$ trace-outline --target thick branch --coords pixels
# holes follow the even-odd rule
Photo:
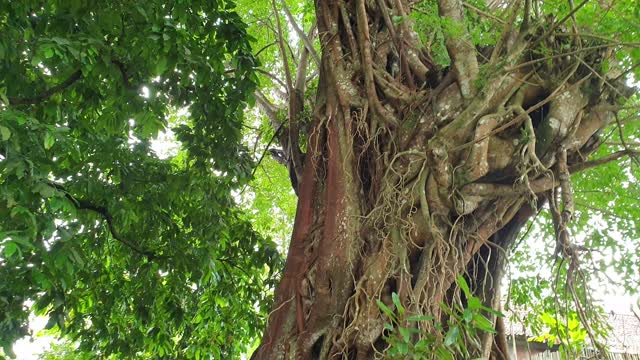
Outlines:
[[[381,105],[376,93],[373,72],[373,63],[371,51],[371,39],[369,29],[365,0],[359,0],[356,4],[356,15],[358,27],[358,34],[361,50],[362,59],[361,59],[364,75],[366,93],[372,108],[376,114],[391,126],[395,127],[399,124]]]
[[[301,178],[303,165],[302,162],[302,157],[299,145],[299,121],[304,108],[304,94],[306,83],[306,72],[308,64],[309,50],[304,48],[300,52],[300,58],[293,90],[289,95],[289,157],[296,179],[295,184]]]
[[[261,91],[257,90],[254,94],[257,103],[260,109],[266,114],[270,121],[271,126],[276,129],[281,125],[279,120],[277,114],[278,109],[263,95]]]
[[[465,99],[469,99],[474,96],[476,91],[474,83],[478,75],[479,69],[475,50],[465,25],[462,2],[459,0],[438,0],[439,12],[441,16],[446,18],[455,24],[455,31],[451,31],[445,32],[446,47],[457,75],[460,88],[462,94]]]
[[[473,183],[467,185],[462,188],[463,194],[478,196],[509,196],[522,193],[527,190],[518,188],[511,185],[496,184],[490,183]],[[638,151],[627,150],[623,150],[601,158],[569,166],[569,172],[573,174],[617,160],[625,156],[640,154]],[[559,174],[554,175],[555,181],[549,177],[545,177],[531,181],[529,186],[534,193],[539,193],[547,191],[561,184],[558,180]]]
[[[135,252],[146,257],[150,260],[157,258],[157,255],[151,251],[143,249],[123,238],[114,225],[113,219],[111,214],[106,207],[93,204],[86,200],[73,198],[72,203],[73,201],[77,209],[82,210],[89,210],[98,213],[106,222],[109,230],[113,238]],[[65,195],[71,200],[72,197],[68,194]]]

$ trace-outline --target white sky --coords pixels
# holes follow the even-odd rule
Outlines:
[[[43,335],[41,336],[37,336],[33,339],[26,337],[19,340],[14,344],[13,349],[17,356],[17,359],[21,360],[34,359],[38,359],[38,355],[49,349],[51,345],[55,340],[55,338],[51,336]],[[34,334],[38,334],[45,327],[48,320],[46,317],[32,315],[29,318],[30,328]]]

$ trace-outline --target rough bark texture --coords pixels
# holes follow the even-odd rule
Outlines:
[[[304,157],[297,155],[298,145],[294,143],[293,166],[299,181],[299,203],[287,261],[261,346],[254,354],[253,359],[369,359],[386,350],[382,327],[386,320],[375,302],[378,298],[392,309],[391,293],[396,292],[410,315],[427,314],[445,325],[447,317],[440,305],[462,301],[454,280],[464,273],[473,292],[489,306],[499,308],[499,285],[506,251],[514,242],[521,228],[553,188],[563,187],[558,229],[571,218],[570,189],[565,189],[569,172],[591,166],[586,158],[599,144],[598,133],[610,120],[612,106],[622,87],[584,65],[608,57],[606,46],[581,42],[574,37],[552,37],[553,33],[568,29],[533,18],[517,29],[505,25],[503,40],[480,56],[466,33],[446,35],[446,46],[453,65],[443,70],[432,65],[430,50],[419,43],[410,18],[411,2],[407,0],[329,0],[316,2],[317,25],[322,49],[319,90],[315,103],[313,125]],[[504,339],[487,334],[467,346],[475,357],[505,358]],[[461,1],[439,0],[439,14],[465,28]],[[560,53],[560,42],[580,51],[577,56],[555,56],[543,61],[535,50],[543,45]],[[436,333],[431,322],[417,324],[425,331]],[[561,244],[564,254],[570,254],[570,243]],[[297,109],[290,109],[290,118],[295,119]],[[304,158],[304,170],[296,164]],[[296,107],[303,102],[295,96]]]

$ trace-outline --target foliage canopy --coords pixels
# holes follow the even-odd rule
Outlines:
[[[281,127],[287,126],[287,72],[295,73],[305,45],[299,30],[315,40],[315,17],[313,3],[185,0],[112,1],[108,4],[91,0],[0,1],[0,280],[0,345],[8,355],[15,340],[28,334],[28,316],[32,312],[50,317],[48,327],[79,343],[79,353],[89,356],[140,357],[235,358],[246,352],[262,329],[283,258],[272,238],[283,238],[290,229],[294,208],[287,171],[270,158],[267,150],[283,143]],[[584,285],[602,284],[611,278],[629,294],[638,291],[640,196],[637,161],[631,158],[574,175],[576,211],[569,229],[587,251],[583,258]],[[562,308],[567,318],[574,309],[564,286],[568,264],[555,261],[552,217],[542,209],[509,257],[514,270],[508,297],[511,306],[536,309],[520,321],[539,331],[554,332],[539,314]],[[616,49],[616,62],[603,61],[595,72],[620,74],[630,81],[640,78],[640,4],[634,0],[581,4],[574,22],[584,30],[583,40],[597,39]],[[451,64],[444,37],[462,30],[439,16],[434,1],[417,2],[409,17],[393,16],[393,23],[414,22],[422,44],[429,44],[435,66],[444,69]],[[594,158],[640,146],[637,94],[617,111],[618,120],[602,131],[604,141]],[[466,26],[477,49],[496,46],[507,11],[492,17],[485,1],[468,1]],[[320,58],[311,55],[302,75],[308,79],[304,95],[307,109],[313,107]],[[173,133],[181,148],[169,156],[153,150],[156,137],[166,131]],[[541,14],[571,14],[572,2],[541,2]],[[310,113],[301,118],[302,149],[310,130]],[[382,303],[389,318],[396,322],[394,311]],[[493,69],[486,66],[479,71],[489,76]],[[248,111],[257,102],[262,113]],[[539,57],[553,56],[542,47]],[[586,286],[579,297],[589,300]],[[317,56],[322,56],[318,43],[313,43]]]
[[[261,326],[266,293],[280,260],[275,244],[256,233],[230,194],[247,183],[253,164],[248,150],[242,143],[242,124],[247,100],[256,83],[252,55],[245,26],[229,1],[187,1],[170,4],[165,1],[126,2],[63,1],[1,1],[0,6],[0,215],[0,342],[8,355],[14,340],[27,334],[27,317],[30,311],[50,316],[49,325],[80,341],[80,350],[90,353],[125,356],[147,354],[195,357],[201,353],[223,358],[239,355]],[[153,149],[153,139],[170,125],[183,148],[173,158],[159,158]]]

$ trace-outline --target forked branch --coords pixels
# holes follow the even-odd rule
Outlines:
[[[285,1],[282,1],[282,7],[285,14],[291,26],[303,43],[306,49],[311,54],[318,67],[320,64],[320,58],[315,49],[312,42],[312,39],[304,33],[304,31],[299,27],[292,14],[287,6]]]

